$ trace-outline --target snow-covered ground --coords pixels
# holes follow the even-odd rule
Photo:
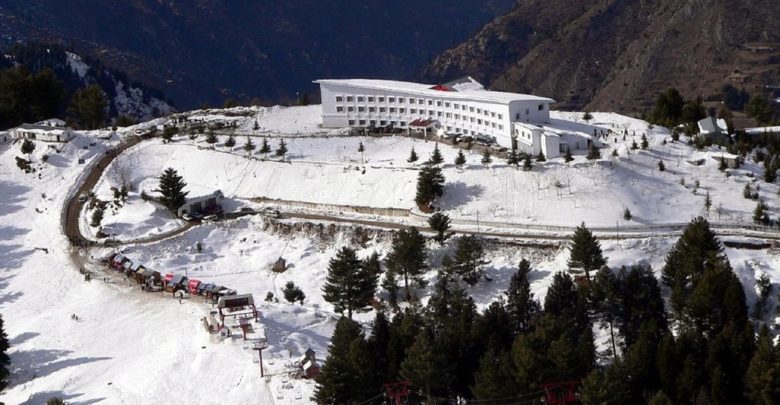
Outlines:
[[[164,294],[145,293],[123,276],[109,273],[110,283],[103,282],[101,272],[90,282],[85,282],[77,267],[99,270],[97,265],[70,250],[60,228],[63,204],[87,168],[111,146],[90,133],[80,134],[58,154],[39,141],[33,159],[36,172],[28,175],[17,168],[13,157],[21,156],[18,143],[0,144],[0,292],[0,307],[11,344],[13,376],[0,401],[11,404],[38,404],[55,395],[75,403],[243,403],[288,404],[306,403],[314,388],[311,381],[288,379],[285,364],[311,347],[324,359],[336,318],[332,306],[323,301],[320,291],[329,260],[342,245],[354,245],[354,228],[307,227],[298,223],[272,224],[257,216],[197,226],[177,236],[157,243],[122,247],[123,254],[158,271],[179,273],[253,294],[262,314],[269,346],[264,355],[268,379],[261,379],[255,353],[236,341],[215,342],[204,330],[199,320],[212,308],[197,297],[180,302]],[[441,144],[448,186],[441,206],[454,217],[484,221],[574,225],[584,220],[590,225],[614,225],[628,206],[634,215],[633,224],[683,222],[702,213],[704,194],[709,191],[714,206],[709,218],[747,222],[756,203],[741,196],[749,172],[760,178],[762,168],[748,164],[726,177],[708,155],[678,143],[662,143],[668,137],[662,128],[650,130],[645,122],[615,115],[595,113],[589,124],[630,132],[625,140],[605,139],[604,160],[596,166],[579,156],[567,166],[560,159],[537,165],[528,173],[498,162],[484,168],[479,153],[466,151],[468,163],[463,170],[451,164],[457,150]],[[129,150],[114,163],[133,162],[129,177],[136,189],[122,207],[107,210],[103,225],[127,239],[163,232],[182,224],[158,207],[137,197],[141,190],[152,190],[163,167],[177,168],[194,193],[220,188],[234,208],[250,197],[262,197],[360,206],[412,208],[417,165],[405,162],[413,146],[423,162],[433,150],[434,143],[402,137],[290,137],[286,135],[318,132],[308,125],[318,106],[263,110],[264,129],[279,131],[270,142],[274,150],[281,136],[288,142],[288,162],[266,161],[255,151],[251,160],[244,157],[242,136],[232,152],[221,145],[210,151],[201,138],[194,142],[184,137],[166,145],[154,139]],[[535,269],[530,278],[535,297],[543,299],[554,272],[565,269],[569,251],[564,247],[535,248],[511,245],[489,245],[487,273],[493,280],[468,289],[481,309],[505,289],[520,258],[529,258]],[[611,267],[647,261],[657,273],[676,238],[653,238],[602,242]],[[755,277],[765,271],[776,285],[780,280],[780,257],[775,250],[743,250],[725,249],[751,303],[755,298]],[[281,298],[281,288],[291,280],[307,295],[303,306],[262,301],[269,291]],[[369,237],[357,250],[360,256],[389,250],[389,233],[369,230]],[[424,302],[429,298],[440,258],[453,247],[430,245],[433,269],[426,275],[430,286],[415,292]],[[95,190],[98,199],[114,199],[110,188],[116,185],[116,172],[110,168]],[[774,217],[778,210],[777,187],[758,181]],[[652,146],[649,151],[630,151],[627,146],[647,131]],[[290,265],[285,273],[271,273],[269,266],[281,255]],[[705,165],[693,167],[685,161],[704,157]],[[558,113],[555,119],[578,119],[582,116]],[[97,257],[111,250],[98,248],[87,254]],[[367,323],[374,313],[363,313],[356,318]],[[657,160],[666,163],[666,172],[658,171]],[[362,156],[356,151],[359,141],[366,147]],[[249,113],[242,125],[255,122]],[[608,158],[615,148],[621,158]],[[692,192],[696,179],[700,184],[696,195]],[[44,153],[49,154],[48,163],[40,163]],[[299,116],[299,123],[286,122]]]

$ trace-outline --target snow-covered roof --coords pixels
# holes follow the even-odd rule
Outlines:
[[[35,125],[47,126],[52,127],[65,127],[66,125],[65,121],[61,119],[57,118],[52,118],[44,120],[35,123]]]
[[[728,129],[726,121],[723,119],[717,119],[714,117],[710,116],[698,121],[698,126],[702,134],[728,133]]]
[[[23,124],[13,129],[19,130],[19,129],[23,130],[27,132],[39,133],[62,134],[69,129],[65,128],[45,125],[31,124]]]
[[[443,91],[431,89],[434,85],[400,81],[368,79],[319,79],[313,83],[337,85],[377,90],[400,91],[422,96],[435,97],[445,97],[453,99],[459,99],[500,103],[508,103],[514,101],[532,101],[554,103],[555,100],[548,98],[524,94],[493,91],[483,89],[476,89],[474,85],[474,81],[469,85],[464,85],[462,91],[455,83],[454,91]]]
[[[749,134],[773,133],[780,133],[780,126],[774,126],[770,127],[763,127],[745,128],[745,132]]]

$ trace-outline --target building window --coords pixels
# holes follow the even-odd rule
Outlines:
[[[475,118],[474,117],[470,117],[470,122],[473,122],[471,123],[475,122]]]
[[[402,104],[405,103],[405,98],[401,97],[398,98],[398,103]]]
[[[498,119],[501,120],[503,119],[503,115],[502,114],[498,114]]]
[[[428,105],[431,106],[433,105],[433,100],[428,99],[427,102]]]
[[[364,126],[366,123],[366,121],[364,120],[359,120],[359,124],[360,126]]]
[[[520,118],[520,113],[516,113],[516,120],[519,120]]]
[[[477,123],[478,125],[482,125],[482,121],[483,123],[482,119],[477,119]]]
[[[344,107],[342,106],[337,106],[336,108],[336,112],[342,112],[344,111]]]
[[[343,97],[341,96],[336,96],[335,99],[336,102],[343,102]]]
[[[364,102],[364,97],[362,96],[358,96],[357,99],[358,102]]]
[[[446,118],[452,118],[452,113],[448,112],[446,114]]]
[[[348,120],[348,125],[351,126],[355,125],[355,120]]]
[[[407,111],[406,110],[405,108],[399,108],[399,113],[403,114]]]
[[[454,103],[453,107],[455,108],[453,109],[459,109],[459,105],[460,106],[458,103]]]
[[[495,112],[491,112],[491,117],[494,118],[496,117],[496,113]]]
[[[385,101],[385,97],[381,96],[379,97],[378,98],[378,102],[382,103],[383,102]]]
[[[418,104],[423,105],[424,105],[424,100],[420,98],[419,100],[418,98]]]
[[[469,111],[472,112],[474,112],[475,108],[473,107],[469,107]]]
[[[478,108],[476,110],[477,114],[482,114],[482,109]]]
[[[350,106],[348,106],[347,109],[348,112],[354,112],[354,107]]]
[[[409,99],[409,104],[414,104],[416,103],[416,99],[412,98]]]
[[[448,131],[452,131],[452,126],[447,126],[446,129]]]
[[[458,120],[461,118],[460,114],[455,114],[454,117],[457,121]]]
[[[442,105],[442,101],[438,101],[437,99],[436,103],[437,107],[441,107]]]
[[[406,121],[400,121],[399,124],[401,127],[405,127],[406,125]]]
[[[372,113],[375,112],[376,108],[372,106],[369,106],[368,109],[368,111]]]
[[[397,122],[395,121],[391,121],[390,124],[392,126],[396,126],[397,124]]]
[[[383,120],[381,120],[380,123],[381,126],[385,126],[387,123],[387,121]]]
[[[363,106],[359,106],[358,108],[358,112],[365,112],[365,107]]]
[[[376,120],[370,120],[369,123],[371,126],[375,126],[376,124]]]
[[[442,116],[442,112],[440,111],[438,111],[437,114],[437,116],[441,117]]]
[[[543,111],[544,109],[544,104],[540,104],[538,107],[538,111]]]
[[[388,97],[388,102],[390,103],[394,103],[395,101],[395,97]]]
[[[417,113],[417,109],[415,108],[411,108],[410,111],[411,114],[415,114]]]
[[[347,102],[352,102],[354,101],[354,97],[352,96],[347,96]]]
[[[496,123],[494,122],[491,123],[492,128],[496,128]]]
[[[450,102],[445,102],[445,107],[448,108],[450,107]]]
[[[434,112],[433,110],[429,110],[429,116],[433,117],[434,116]]]
[[[489,111],[485,110],[484,109],[484,114],[487,118],[489,115]]]
[[[394,107],[390,107],[389,110],[390,113],[394,113],[396,112],[396,108]]]
[[[525,110],[525,114],[527,117],[530,113],[530,110],[528,109]]]
[[[379,112],[381,113],[386,112],[386,108],[384,107],[379,107]]]
[[[373,102],[375,101],[375,97],[370,96],[367,98],[368,102]]]
[[[462,105],[462,110],[465,111],[467,110],[467,106],[465,105],[466,104]]]
[[[498,127],[499,130],[503,130],[503,125],[501,124],[499,124]]]

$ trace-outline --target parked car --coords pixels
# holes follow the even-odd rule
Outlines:
[[[218,218],[219,217],[215,214],[211,214],[203,217],[203,221],[208,222],[212,222],[217,220]]]
[[[474,138],[471,136],[465,135],[463,136],[459,136],[456,140],[456,142],[462,142],[469,143],[474,141]]]
[[[194,219],[192,220],[199,220],[203,219],[204,215],[198,212],[192,212],[188,214],[190,215],[190,217]]]
[[[281,214],[279,210],[270,207],[266,207],[262,209],[261,208],[260,212],[263,216],[274,219],[277,219],[281,217]]]
[[[186,213],[182,215],[182,219],[184,219],[186,221],[190,222],[194,221],[194,219],[190,214]]]
[[[488,145],[492,144],[495,142],[495,138],[487,135],[479,134],[475,136],[475,140],[476,142],[481,144]]]
[[[81,203],[83,203],[87,201],[88,199],[88,195],[84,193],[83,192],[80,196],[79,194],[78,201]]]

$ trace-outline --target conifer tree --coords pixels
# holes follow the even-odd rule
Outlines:
[[[313,399],[320,404],[342,404],[362,402],[374,396],[380,387],[369,383],[372,379],[374,371],[370,363],[372,354],[368,350],[368,345],[365,340],[361,325],[343,316],[337,323],[329,346],[328,355],[319,375],[315,379],[316,385]]]
[[[390,340],[390,325],[386,315],[381,311],[377,311],[374,320],[372,324],[371,333],[367,340],[369,352],[371,353],[373,359],[374,365],[373,369],[375,374],[373,380],[380,384],[389,380],[388,371],[389,364],[388,351]]]
[[[175,214],[179,208],[183,206],[186,202],[186,197],[189,192],[185,192],[183,191],[187,184],[183,182],[183,178],[172,168],[167,168],[161,175],[159,178],[159,185],[155,192],[158,192],[162,195],[160,199],[163,205]]]
[[[250,137],[247,137],[246,142],[244,145],[243,149],[248,153],[250,153],[255,150],[256,146],[255,145],[252,141]]]
[[[459,168],[463,166],[466,162],[466,158],[462,151],[463,150],[459,150],[454,161],[455,165]]]
[[[36,147],[35,143],[34,142],[30,140],[25,138],[22,143],[20,148],[22,153],[28,155],[28,156],[32,154]]]
[[[775,159],[772,155],[764,160],[764,180],[768,183],[774,183],[776,179],[776,168],[774,162]]]
[[[728,166],[723,156],[721,156],[719,164],[719,169],[721,172],[725,172],[727,170]]]
[[[255,120],[253,126],[253,131],[258,131],[260,127],[257,121],[258,120]]]
[[[358,149],[357,149],[358,151],[361,155],[361,163],[365,163],[363,156],[364,156],[363,154],[365,150],[365,148],[361,140],[359,143]]]
[[[69,115],[78,123],[79,127],[86,129],[95,129],[101,127],[105,121],[106,109],[108,105],[103,91],[98,84],[93,84],[77,90],[72,97],[68,110]]]
[[[92,214],[91,219],[90,226],[95,227],[101,226],[100,225],[104,216],[104,209],[102,205],[103,204],[98,204],[94,210]]]
[[[46,401],[46,405],[67,405],[67,404],[62,398],[58,397],[52,397]]]
[[[381,264],[379,253],[378,254],[376,251],[361,261],[361,265],[365,268],[368,273],[368,275],[375,278],[374,286],[376,285],[376,281],[378,281],[381,274],[382,273]]]
[[[519,165],[520,161],[519,157],[516,151],[514,150],[510,150],[507,156],[507,165],[516,167]]]
[[[586,123],[593,119],[593,117],[591,113],[587,111],[583,114],[583,120],[587,122]]]
[[[506,308],[513,334],[518,334],[530,331],[533,322],[540,313],[540,305],[534,298],[530,288],[528,277],[531,271],[530,263],[526,259],[522,259],[519,264],[517,270],[510,280],[509,286],[506,292],[507,297]]]
[[[602,329],[608,328],[609,330],[613,357],[617,362],[617,347],[615,339],[614,325],[616,321],[617,313],[621,305],[620,298],[620,294],[617,280],[609,268],[603,267],[597,272],[591,285],[590,295],[591,305],[593,309],[599,316]]]
[[[227,148],[231,148],[235,146],[236,144],[236,142],[232,134],[231,134],[225,142],[225,144],[224,144]]]
[[[399,306],[397,305],[398,299],[398,286],[396,278],[395,272],[388,269],[385,273],[384,279],[383,277],[381,284],[382,289],[386,291],[388,295],[388,302],[392,308],[396,309]]]
[[[279,145],[275,153],[277,157],[283,157],[288,151],[286,144],[283,138],[280,141]]]
[[[441,168],[437,166],[429,166],[422,167],[418,175],[417,190],[415,201],[420,207],[428,207],[437,198],[443,196],[445,179],[442,173]]]
[[[575,231],[572,240],[570,256],[568,263],[569,269],[581,269],[585,274],[587,279],[590,280],[590,272],[597,270],[606,265],[606,261],[603,256],[599,241],[593,235],[583,222]]]
[[[593,145],[591,145],[591,146],[588,153],[586,157],[589,160],[595,160],[601,158],[600,150]]]
[[[491,157],[489,149],[485,148],[483,151],[481,162],[484,165],[488,165],[492,163],[492,157]]]
[[[629,221],[632,219],[632,215],[631,211],[627,208],[625,208],[623,215],[624,220]]]
[[[658,167],[659,171],[665,171],[665,165],[662,160],[659,160],[658,163]]]
[[[639,149],[639,147],[635,140],[632,140],[632,144],[630,148],[631,150],[635,150]]]
[[[752,199],[753,197],[753,191],[750,185],[750,183],[746,183],[745,187],[743,189],[743,197],[747,199]]]
[[[448,215],[437,212],[432,215],[428,220],[428,223],[431,228],[436,234],[433,239],[443,246],[445,241],[452,235],[449,232],[451,220]]]
[[[424,236],[414,227],[399,230],[394,237],[390,253],[386,256],[386,264],[389,271],[396,275],[403,277],[405,293],[408,300],[410,296],[409,285],[410,279],[419,283],[422,283],[421,275],[428,267],[426,262],[427,254]]]
[[[11,362],[7,352],[10,346],[6,333],[4,329],[4,321],[2,315],[0,315],[0,392],[2,392],[7,386],[10,375],[9,367]]]
[[[769,217],[767,211],[767,206],[763,201],[759,201],[753,213],[753,219],[755,223],[763,225],[768,225],[770,222]]]
[[[412,163],[416,162],[419,158],[417,154],[416,153],[414,148],[412,148],[408,159],[407,160],[408,163]]]
[[[519,394],[514,378],[512,368],[512,359],[510,353],[506,351],[499,350],[493,347],[489,347],[487,351],[483,354],[479,362],[479,366],[474,375],[474,383],[470,390],[478,400],[494,400],[499,398],[508,400]]]
[[[212,145],[218,142],[218,140],[213,130],[209,129],[209,130],[206,137],[206,141],[208,144],[212,144]]]
[[[484,275],[484,266],[489,263],[484,257],[484,247],[476,235],[463,236],[458,239],[453,261],[453,266],[455,273],[461,277],[469,286],[474,286]]]
[[[431,164],[436,165],[443,163],[444,160],[438,147],[438,143],[436,143],[433,151],[429,161]]]
[[[574,160],[570,148],[567,148],[564,156],[564,160],[567,164],[568,163]]]
[[[377,276],[370,274],[357,257],[354,250],[344,246],[334,258],[330,260],[326,282],[322,289],[324,300],[334,305],[335,311],[341,314],[347,311],[347,317],[351,319],[353,311],[358,312],[365,311],[374,295],[376,290]]]
[[[305,295],[302,290],[298,287],[291,280],[285,284],[283,291],[283,296],[288,302],[292,304],[297,301],[302,305],[305,298]]]
[[[177,129],[175,125],[169,125],[171,126],[166,125],[164,128],[163,132],[162,137],[165,143],[169,143],[170,142],[177,131]]]
[[[768,405],[780,403],[780,352],[773,342],[772,336],[766,326],[763,326],[759,333],[755,353],[754,353],[745,376],[747,392],[747,396],[752,404],[761,405]]]
[[[525,155],[523,161],[523,170],[528,171],[532,169],[532,165],[530,155],[526,154]]]
[[[270,146],[268,142],[267,138],[263,138],[262,144],[260,149],[259,152],[263,154],[267,154],[271,151]]]
[[[646,150],[648,148],[649,144],[646,134],[643,133],[641,139],[641,148],[642,150]]]
[[[432,400],[432,391],[433,387],[437,382],[437,378],[440,374],[438,369],[438,365],[432,348],[430,338],[425,330],[421,330],[416,336],[412,345],[408,348],[406,358],[402,363],[400,373],[401,377],[410,382],[412,386],[416,387],[424,392],[429,402]]]
[[[705,211],[708,212],[710,211],[712,205],[712,201],[708,190],[705,195],[705,199],[704,203]]]
[[[617,149],[613,149],[611,155],[611,156],[615,158],[619,157],[619,155]]]
[[[545,162],[546,160],[546,158],[543,152],[540,151],[536,158],[536,161],[539,162]]]

